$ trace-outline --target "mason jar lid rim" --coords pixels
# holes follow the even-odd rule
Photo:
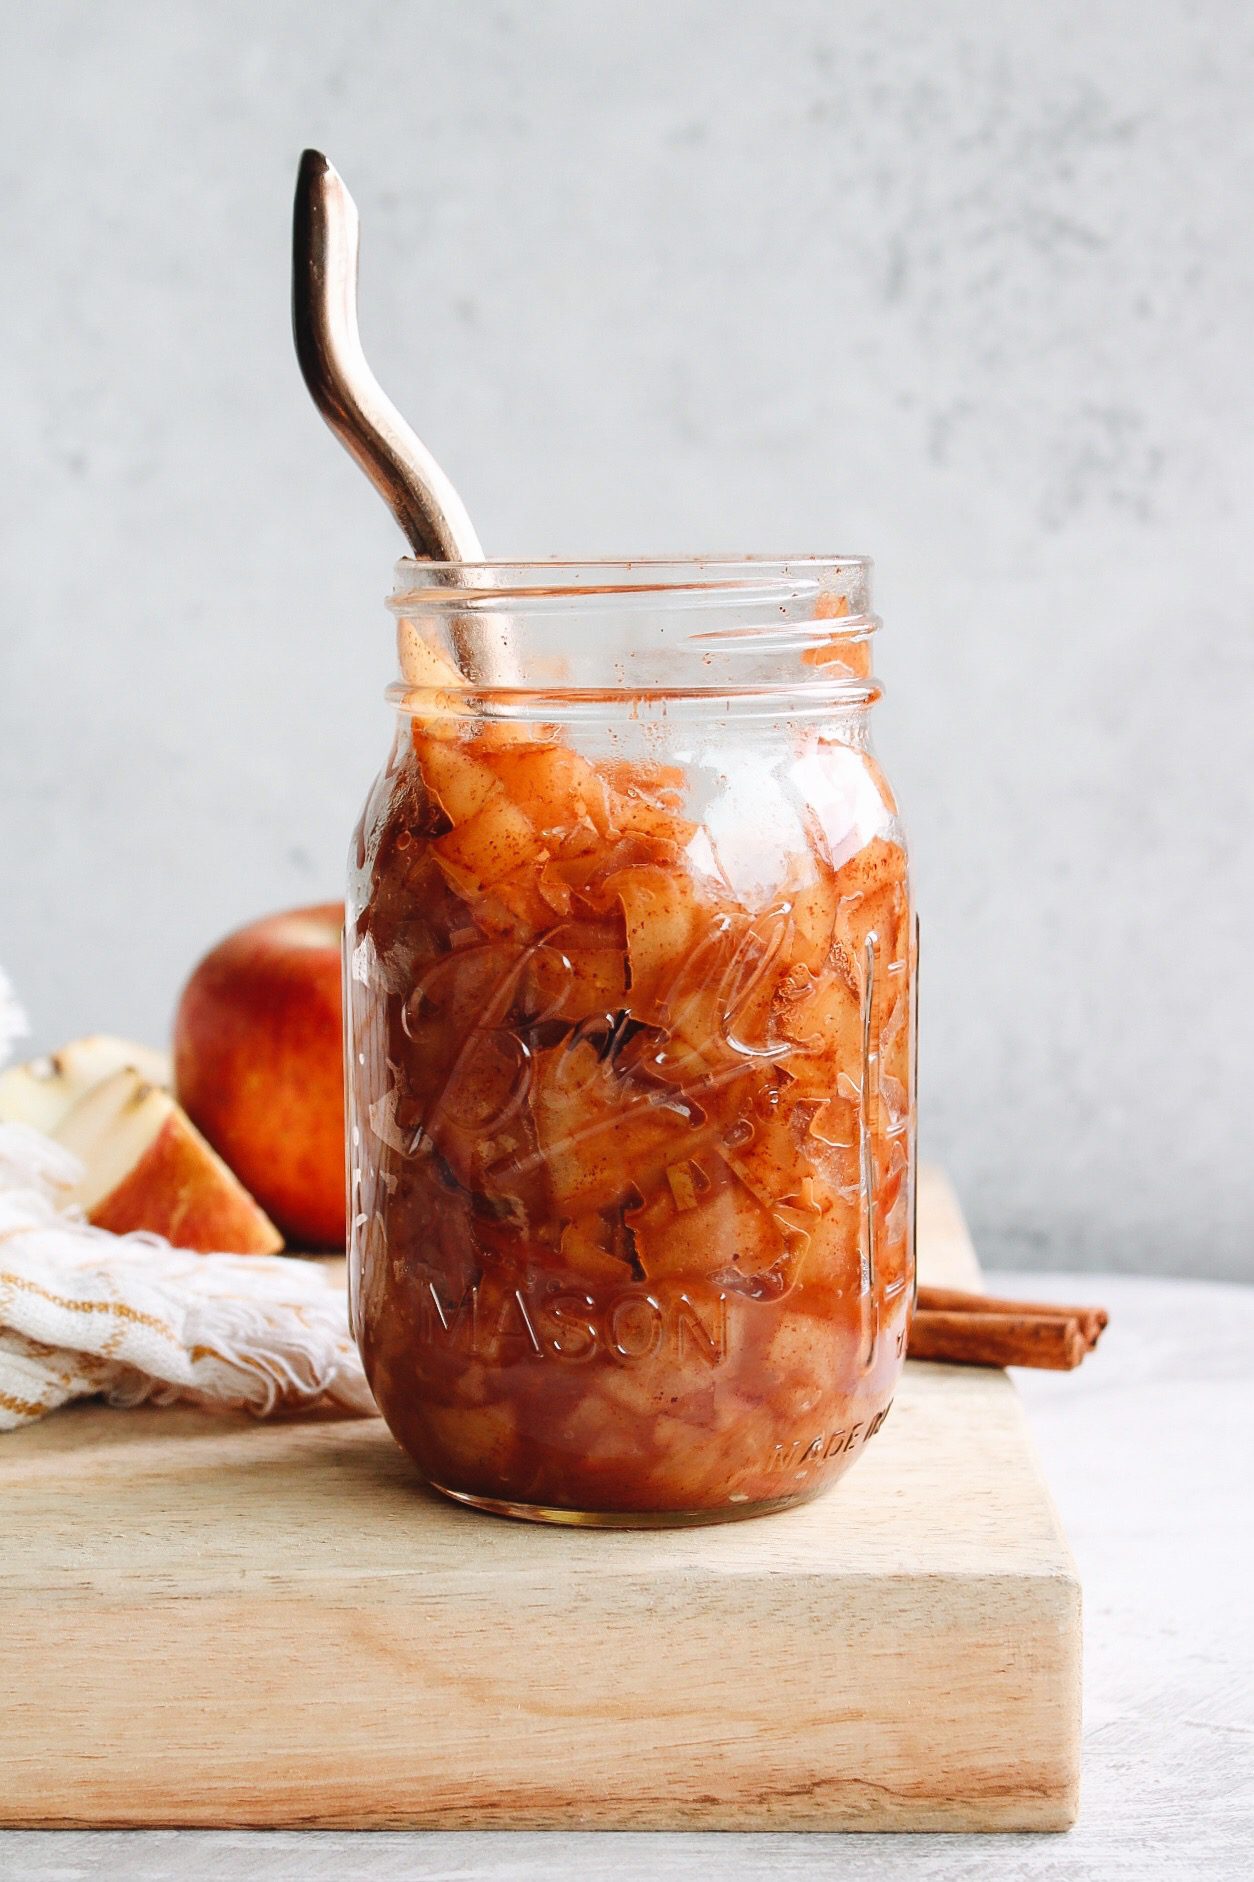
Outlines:
[[[868,556],[797,556],[681,557],[500,559],[460,562],[403,557],[395,565],[391,605],[395,608],[406,596],[421,596],[428,605],[446,605],[456,595],[514,600],[623,598],[633,596],[735,598],[754,592],[760,597],[778,592],[798,599],[822,592],[826,579],[866,591],[873,564]]]
[[[566,569],[620,570],[689,569],[745,570],[756,574],[766,571],[871,570],[874,560],[865,554],[737,554],[616,556],[568,555],[537,558],[485,558],[464,561],[408,556],[397,559],[396,572],[415,570],[445,575],[457,570],[501,572],[515,570],[526,572]]]

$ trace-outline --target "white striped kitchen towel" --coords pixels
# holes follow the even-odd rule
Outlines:
[[[249,1410],[257,1415],[328,1405],[367,1415],[375,1410],[348,1327],[342,1278],[325,1263],[286,1256],[241,1256],[187,1252],[149,1235],[116,1236],[88,1224],[59,1201],[76,1174],[74,1162],[61,1147],[25,1124],[1,1124],[0,1129],[0,1431],[21,1427],[76,1398],[101,1394],[114,1406],[180,1402]],[[0,973],[0,1064],[25,1024],[7,981]]]

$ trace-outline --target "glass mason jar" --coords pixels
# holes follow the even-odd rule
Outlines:
[[[872,753],[869,563],[852,557],[774,561],[399,565],[391,606],[399,625],[398,733],[355,834],[346,929],[351,1311],[369,1382],[390,1429],[439,1491],[494,1512],[576,1524],[666,1525],[745,1517],[808,1499],[849,1468],[886,1416],[903,1359],[914,1290],[914,924],[901,828],[891,791]]]

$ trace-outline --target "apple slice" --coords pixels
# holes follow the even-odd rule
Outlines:
[[[147,1083],[134,1068],[122,1067],[88,1092],[62,1120],[54,1135],[84,1166],[82,1178],[69,1195],[95,1225],[121,1234],[142,1229],[161,1233],[177,1246],[205,1252],[272,1254],[284,1245],[277,1229],[168,1092]]]
[[[465,899],[479,899],[487,889],[529,862],[538,870],[548,853],[542,850],[531,821],[508,796],[501,785],[495,784],[485,801],[466,820],[431,844],[432,852],[454,888]]]
[[[465,745],[453,739],[430,736],[415,726],[414,743],[427,787],[455,825],[467,822],[491,797],[498,782],[491,768]]]
[[[23,1122],[47,1134],[53,1134],[69,1112],[92,1088],[123,1068],[133,1068],[147,1084],[167,1088],[172,1081],[172,1068],[168,1053],[110,1035],[93,1035],[73,1041],[54,1053],[11,1068],[0,1075],[0,1122]]]

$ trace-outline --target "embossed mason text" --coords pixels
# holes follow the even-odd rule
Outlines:
[[[728,1302],[724,1293],[691,1288],[626,1287],[599,1298],[586,1291],[536,1288],[495,1289],[482,1282],[468,1286],[456,1297],[430,1277],[423,1284],[419,1302],[419,1339],[496,1362],[552,1359],[576,1363],[601,1355],[628,1367],[663,1357],[717,1367],[729,1351]]]

